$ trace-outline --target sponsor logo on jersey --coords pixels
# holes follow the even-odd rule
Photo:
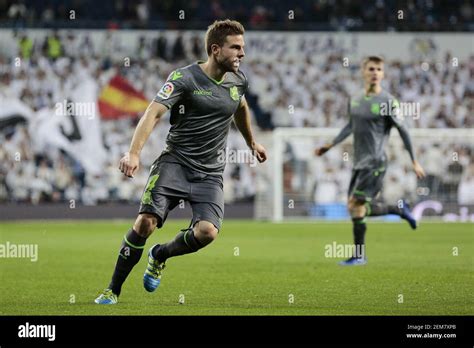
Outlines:
[[[179,78],[183,77],[183,74],[180,72],[176,70],[170,73],[167,78],[166,81],[174,81],[179,79]]]
[[[194,90],[193,93],[195,95],[208,96],[212,96],[212,91],[200,90]]]
[[[182,73],[178,71],[173,71],[169,76],[167,80],[171,79],[173,81],[177,80],[182,77],[183,77]]]
[[[168,99],[171,95],[174,90],[174,85],[170,82],[166,82],[158,93],[158,96],[163,99]]]

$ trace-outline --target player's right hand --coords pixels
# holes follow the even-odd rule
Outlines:
[[[331,147],[331,145],[327,145],[329,144],[325,145],[321,147],[316,149],[315,151],[315,155],[320,156],[321,156],[328,151]]]
[[[415,160],[413,163],[413,169],[415,172],[418,179],[421,179],[425,177],[426,175],[424,170],[419,163]]]
[[[133,178],[139,167],[139,156],[135,154],[131,154],[127,151],[124,156],[121,159],[119,163],[119,170],[125,175],[131,178]]]

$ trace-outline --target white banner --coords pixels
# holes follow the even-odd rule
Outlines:
[[[28,105],[17,99],[7,98],[0,96],[0,125],[5,126],[9,124],[14,124],[14,123],[23,121],[23,122],[27,121],[32,117],[34,113],[32,109]]]
[[[57,103],[53,109],[46,108],[39,110],[29,124],[29,128],[32,139],[35,145],[35,150],[42,152],[47,150],[50,146],[63,149],[78,161],[84,167],[88,174],[94,175],[98,175],[102,174],[106,158],[106,152],[102,140],[99,114],[97,108],[97,83],[89,77],[85,77],[78,85],[69,99]]]

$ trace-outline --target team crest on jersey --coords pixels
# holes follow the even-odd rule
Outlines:
[[[380,109],[380,105],[377,103],[372,103],[371,106],[371,112],[376,115],[379,115]]]
[[[234,86],[230,88],[230,94],[231,98],[235,101],[238,101],[240,97],[238,92],[238,88],[235,86]]]
[[[174,86],[171,82],[166,82],[158,93],[158,96],[162,98],[163,99],[168,99],[171,95],[174,90]]]

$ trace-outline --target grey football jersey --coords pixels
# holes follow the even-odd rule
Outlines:
[[[399,106],[398,100],[383,89],[378,95],[367,97],[364,93],[351,97],[349,108],[350,121],[333,141],[333,145],[339,143],[352,133],[354,137],[353,145],[354,151],[354,169],[360,169],[384,166],[386,162],[386,156],[384,148],[389,136],[392,127],[396,127],[412,160],[414,160],[414,156],[410,139],[408,132],[402,122],[397,116],[396,110]]]
[[[195,170],[211,175],[221,175],[225,167],[225,161],[223,161],[229,128],[242,97],[248,89],[248,80],[240,70],[236,73],[227,72],[222,81],[216,81],[208,76],[199,65],[203,62],[197,62],[188,66],[178,69],[171,73],[163,86],[153,100],[164,105],[170,109],[171,115],[170,119],[171,127],[166,140],[166,148],[163,153],[168,153],[185,165]]]

